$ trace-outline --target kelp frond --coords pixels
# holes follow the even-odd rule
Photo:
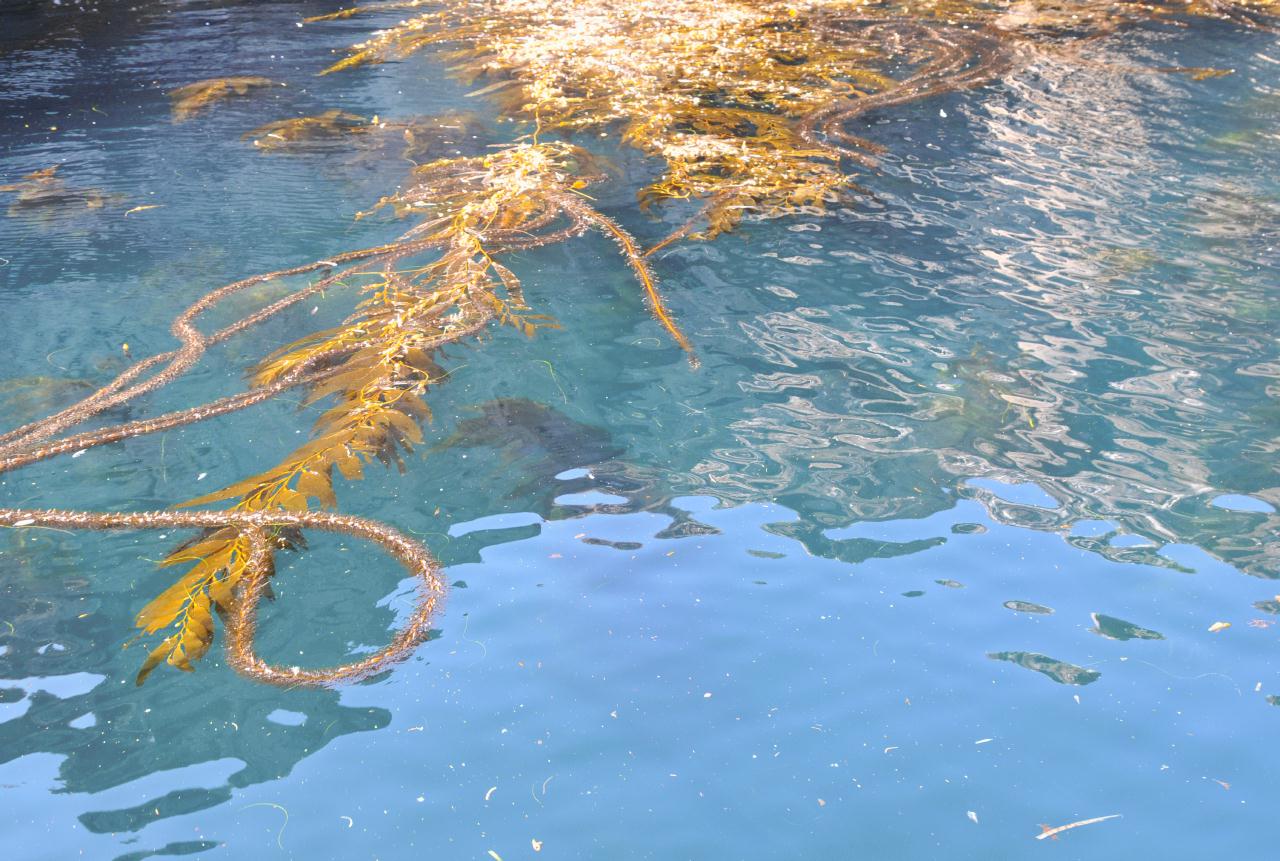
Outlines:
[[[276,86],[277,82],[264,77],[252,76],[241,76],[202,80],[176,89],[168,94],[172,102],[172,116],[175,123],[184,122],[219,101],[238,96],[245,96],[252,90],[268,87]]]
[[[822,208],[854,188],[841,162],[873,167],[878,147],[843,128],[858,114],[988,82],[1009,69],[1019,44],[1048,34],[1093,35],[1141,20],[1209,15],[1252,25],[1277,8],[1277,0],[1146,2],[1039,0],[728,0],[707,5],[671,0],[466,0],[406,19],[359,44],[324,73],[402,59],[428,46],[449,46],[456,74],[480,87],[471,94],[493,97],[504,116],[565,133],[619,129],[621,138],[666,165],[664,175],[639,193],[642,207],[665,200],[699,201],[703,229],[682,228],[677,233],[708,238],[730,229],[750,214],[766,217]],[[343,10],[342,18],[368,10],[413,8],[416,3],[395,3]]]
[[[19,182],[0,185],[0,193],[11,193],[15,196],[8,210],[9,216],[18,216],[33,210],[53,208],[65,209],[69,208],[100,209],[115,197],[97,189],[72,186],[57,174],[60,164],[37,170],[23,176]]]
[[[1052,40],[1087,38],[1139,21],[1214,17],[1246,26],[1271,26],[1280,0],[1137,2],[1121,0],[771,0],[457,0],[446,5],[413,0],[343,10],[311,21],[350,17],[365,11],[432,7],[368,38],[324,73],[401,59],[436,45],[459,78],[533,133],[483,155],[447,150],[477,129],[449,118],[391,123],[337,111],[262,125],[245,135],[264,149],[293,149],[393,132],[404,137],[405,156],[417,164],[407,184],[360,216],[390,213],[414,223],[396,242],[234,282],[205,295],[172,324],[182,347],[135,362],[107,386],[52,416],[0,434],[0,473],[51,457],[228,414],[299,386],[310,404],[325,403],[309,440],[265,470],[185,504],[231,503],[227,510],[114,513],[0,509],[0,525],[87,529],[199,529],[199,536],[170,553],[163,565],[182,571],[135,619],[141,636],[167,634],[143,662],[138,682],[163,662],[188,671],[213,643],[215,612],[226,621],[228,662],[249,677],[279,684],[320,684],[361,677],[405,656],[425,636],[443,587],[427,549],[385,526],[336,513],[337,479],[358,480],[371,462],[402,466],[430,417],[425,395],[445,376],[439,364],[441,350],[500,323],[530,335],[555,322],[532,312],[504,255],[596,231],[610,238],[632,271],[654,315],[696,364],[690,343],[663,302],[645,252],[619,222],[596,209],[582,191],[602,177],[589,153],[565,140],[586,133],[616,137],[656,161],[661,174],[638,193],[641,207],[685,201],[696,214],[649,252],[686,236],[708,238],[735,228],[745,219],[822,209],[857,188],[849,171],[873,169],[883,147],[850,130],[855,119],[943,93],[980,86],[1010,72],[1025,52]],[[270,667],[252,652],[257,602],[269,589],[275,551],[300,546],[302,529],[322,529],[376,542],[419,580],[423,592],[410,620],[386,648],[342,666],[319,671]],[[307,335],[262,360],[252,371],[249,391],[174,413],[60,437],[69,428],[168,384],[194,366],[208,348],[328,287],[357,286],[363,295],[341,326]],[[199,332],[193,320],[220,300],[254,283],[325,269],[340,269],[209,336]],[[173,119],[179,123],[221,100],[275,85],[265,77],[229,77],[198,82],[172,91]],[[0,189],[17,195],[15,206],[75,197],[93,207],[96,197],[68,188],[50,167]],[[1219,69],[1169,69],[1205,79]]]
[[[270,355],[253,371],[252,384],[268,387],[306,368],[324,367],[324,376],[309,388],[305,403],[330,402],[313,426],[313,438],[269,469],[184,504],[190,506],[229,501],[240,512],[306,512],[313,506],[336,507],[335,473],[348,481],[361,479],[365,466],[375,461],[404,468],[402,457],[423,441],[420,425],[431,417],[424,396],[444,374],[435,360],[443,347],[479,333],[492,322],[511,326],[529,336],[555,322],[528,309],[517,274],[494,257],[508,251],[566,239],[594,227],[614,239],[639,279],[656,314],[682,347],[690,346],[663,305],[653,277],[630,236],[609,219],[593,210],[577,192],[593,179],[591,157],[582,149],[559,142],[509,146],[488,157],[440,160],[417,168],[405,189],[377,203],[368,214],[385,209],[421,220],[403,237],[403,249],[382,255],[355,313],[340,327],[310,335]],[[238,588],[249,570],[243,534],[226,527],[171,553],[165,565],[192,564],[175,584],[140,611],[136,624],[148,635],[170,626],[176,630],[154,650],[139,679],[162,659],[185,670],[206,635],[212,637],[210,607],[230,613]],[[436,258],[420,266],[404,267],[422,246],[432,249]]]
[[[295,149],[327,144],[348,136],[366,133],[377,126],[366,118],[334,109],[318,115],[298,117],[269,123],[245,133],[242,138],[253,142],[254,146],[266,150]]]

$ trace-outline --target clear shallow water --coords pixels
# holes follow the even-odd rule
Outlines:
[[[430,445],[403,476],[375,471],[342,491],[343,507],[417,533],[447,564],[454,587],[436,639],[383,678],[339,691],[277,691],[237,679],[212,652],[195,675],[161,674],[135,689],[139,650],[120,651],[138,607],[167,581],[152,565],[175,537],[17,532],[0,536],[0,784],[8,814],[7,842],[20,858],[218,857],[535,857],[594,858],[1029,857],[1031,853],[1265,857],[1271,853],[1277,636],[1279,601],[1280,181],[1273,164],[1280,111],[1276,38],[1206,25],[1130,32],[1089,47],[1093,65],[1046,56],[1006,84],[872,117],[867,134],[891,146],[872,199],[825,217],[784,219],[664,253],[656,263],[667,296],[704,362],[695,373],[652,320],[608,242],[589,237],[515,258],[531,302],[564,325],[531,341],[504,330],[447,355],[452,378],[434,394]],[[0,219],[0,293],[5,427],[67,403],[123,366],[122,342],[137,356],[169,348],[168,320],[206,290],[244,275],[380,242],[400,227],[351,217],[398,183],[408,165],[391,157],[287,157],[258,154],[239,136],[273,118],[334,108],[391,117],[474,109],[489,140],[508,134],[428,57],[342,76],[312,77],[326,55],[368,32],[370,20],[295,29],[319,4],[171,5],[135,19],[94,18],[9,37],[0,59],[1,182],[58,161],[68,182],[120,197],[98,212]],[[0,504],[136,509],[163,507],[246,474],[292,446],[311,421],[286,402],[4,476]],[[323,664],[381,643],[412,597],[393,566],[321,537],[281,575],[261,630],[267,656]],[[229,343],[186,380],[127,412],[140,416],[237,390],[244,365],[290,337],[341,318],[350,304],[337,295]],[[290,85],[172,126],[165,90],[223,74],[267,74]],[[626,151],[606,150],[621,174],[599,204],[647,240],[666,229],[634,214],[630,195],[651,169]],[[1106,71],[1101,63],[1234,67],[1235,75],[1206,81]],[[1037,843],[1038,826],[1116,813],[1124,817]],[[277,295],[270,287],[226,308],[227,319]]]

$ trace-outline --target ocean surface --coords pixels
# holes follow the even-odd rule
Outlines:
[[[1045,53],[1004,82],[867,116],[865,135],[889,147],[878,172],[858,178],[872,193],[826,213],[755,222],[710,242],[682,242],[653,257],[664,294],[703,362],[695,371],[650,314],[629,271],[606,239],[594,235],[512,256],[530,304],[562,325],[529,338],[506,328],[446,349],[426,442],[399,472],[374,468],[341,490],[342,511],[383,520],[427,543],[453,586],[432,638],[408,661],[364,683],[332,690],[278,690],[236,677],[216,647],[191,675],[163,667],[139,688],[132,617],[173,575],[153,564],[187,535],[0,529],[0,804],[8,859],[780,859],[1275,858],[1280,678],[1280,38],[1208,21],[1127,29],[1073,53]],[[472,114],[476,152],[516,134],[433,55],[317,78],[332,55],[398,13],[297,27],[335,3],[0,4],[0,185],[56,163],[64,182],[102,195],[103,206],[0,210],[0,431],[83,398],[135,358],[172,348],[168,321],[207,291],[238,278],[389,240],[404,224],[354,216],[396,187],[411,166],[392,148],[289,155],[260,152],[241,135],[271,120],[337,108],[366,117]],[[261,470],[305,439],[315,411],[289,395],[255,409],[0,475],[0,506],[161,509]],[[260,627],[261,652],[277,662],[324,665],[379,647],[410,610],[414,590],[391,561],[320,535],[305,553],[285,555]],[[336,291],[217,347],[185,380],[98,421],[139,418],[242,390],[244,369],[279,345],[349,314],[352,296]],[[633,196],[656,167],[608,140],[595,145],[616,171],[595,202],[647,244],[679,225],[679,213],[639,214]],[[194,79],[259,74],[287,84],[174,124],[165,93]],[[271,283],[229,300],[211,317],[226,323],[283,294]],[[1234,69],[1210,79],[1138,70],[1172,66]],[[1119,815],[1039,842],[1040,827]]]

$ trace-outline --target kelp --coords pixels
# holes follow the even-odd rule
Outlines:
[[[348,481],[360,479],[366,465],[375,461],[404,468],[402,456],[424,440],[419,425],[431,416],[423,397],[444,375],[434,359],[444,346],[475,335],[494,320],[530,336],[555,322],[528,309],[518,276],[494,255],[566,239],[596,227],[620,242],[627,262],[637,270],[656,312],[682,347],[689,343],[671,321],[630,237],[576,194],[596,178],[588,153],[567,143],[527,144],[508,147],[487,158],[444,159],[418,167],[406,188],[378,202],[366,215],[383,210],[424,218],[380,259],[375,278],[361,288],[366,297],[342,326],[310,335],[274,353],[255,368],[250,379],[256,387],[270,387],[308,368],[324,365],[324,376],[310,385],[304,404],[331,399],[332,405],[315,421],[312,439],[267,470],[184,504],[190,506],[232,500],[234,512],[305,512],[312,506],[336,508],[335,474]],[[139,679],[162,658],[183,669],[210,645],[213,611],[231,612],[240,583],[252,573],[244,534],[227,526],[177,550],[162,562],[167,566],[193,563],[177,583],[141,611],[136,622],[148,635],[168,626],[178,629],[153,652]],[[402,265],[426,248],[438,252],[434,260],[416,268]],[[278,536],[283,547],[297,542]]]
[[[481,142],[486,140],[483,124],[473,115],[460,113],[392,120],[375,116],[368,118],[335,109],[318,114],[273,121],[246,132],[241,137],[265,153],[314,154],[348,150],[371,157],[384,157],[393,153],[415,165],[453,156],[473,155],[482,150]]]
[[[188,672],[212,645],[216,613],[227,621],[229,664],[249,677],[276,684],[324,684],[360,677],[404,656],[422,636],[443,590],[428,550],[385,526],[310,509],[336,505],[335,472],[346,480],[358,480],[369,462],[401,465],[401,455],[423,440],[419,424],[430,416],[422,395],[443,376],[434,357],[447,345],[478,334],[493,321],[530,335],[555,322],[528,309],[518,276],[497,257],[597,230],[613,239],[640,282],[656,314],[682,346],[690,346],[665,309],[649,268],[628,232],[592,207],[581,191],[601,177],[588,152],[569,144],[527,142],[487,156],[437,160],[417,168],[407,186],[378,202],[365,216],[386,211],[418,222],[395,242],[286,270],[253,276],[211,292],[176,319],[171,330],[184,346],[134,363],[108,385],[65,410],[0,435],[0,473],[61,454],[175,427],[243,409],[293,387],[307,387],[309,403],[332,397],[334,403],[317,419],[314,438],[268,470],[186,504],[236,500],[231,510],[216,512],[147,512],[119,515],[58,511],[0,509],[0,525],[104,529],[140,529],[195,526],[205,531],[166,557],[164,566],[190,565],[171,586],[141,610],[136,621],[143,635],[172,631],[150,653],[137,676],[140,684],[162,661]],[[327,529],[378,541],[418,577],[423,589],[413,618],[386,649],[349,664],[321,670],[271,667],[252,653],[256,608],[274,569],[274,551],[297,546],[305,528]],[[162,416],[49,440],[73,426],[170,383],[195,365],[208,349],[321,291],[357,283],[366,296],[343,326],[307,336],[267,357],[254,370],[248,392]],[[228,296],[269,280],[345,266],[208,336],[194,322]],[[433,259],[411,266],[427,252]]]
[[[96,210],[123,198],[96,189],[73,186],[57,175],[60,165],[55,165],[26,174],[19,182],[0,185],[0,193],[10,193],[15,195],[6,213],[11,217],[47,212],[51,210],[63,211]]]
[[[378,127],[377,123],[361,116],[334,109],[318,115],[298,117],[269,123],[245,133],[241,138],[251,141],[255,147],[269,151],[307,149],[331,144],[350,136],[365,134]]]
[[[457,75],[497,102],[502,115],[566,134],[594,131],[613,134],[665,165],[664,175],[638,192],[642,209],[667,200],[696,201],[698,214],[659,245],[687,236],[710,238],[732,228],[747,216],[771,217],[822,208],[857,189],[844,166],[849,162],[871,169],[880,146],[846,130],[860,115],[991,82],[1012,69],[1027,44],[1050,36],[1091,37],[1144,20],[1210,16],[1252,26],[1267,26],[1277,0],[1160,2],[912,0],[740,0],[695,5],[677,0],[464,0],[404,20],[357,45],[324,73],[400,60],[428,47],[441,47]],[[382,9],[414,9],[426,2],[402,2],[349,9],[307,20],[314,22]]]
[[[994,660],[1010,662],[1045,675],[1060,684],[1081,686],[1091,684],[1100,678],[1102,673],[1037,653],[1022,651],[1007,651],[1009,652],[989,653],[987,657]]]
[[[168,93],[172,103],[172,114],[173,122],[180,123],[190,119],[220,101],[239,96],[246,96],[253,90],[279,85],[274,80],[258,76],[239,76],[201,80],[181,87]]]
[[[1271,26],[1276,0],[1157,3],[800,0],[735,0],[707,5],[668,0],[461,0],[406,19],[355,47],[325,73],[403,59],[428,47],[439,48],[456,75],[528,133],[482,154],[446,149],[475,133],[449,118],[389,124],[337,110],[263,125],[245,135],[263,149],[304,150],[391,132],[404,138],[405,156],[417,164],[407,182],[359,217],[393,216],[414,222],[395,242],[244,279],[209,292],[175,320],[171,330],[182,347],[135,362],[109,384],[62,411],[0,435],[0,473],[55,456],[224,415],[300,387],[308,404],[325,403],[309,440],[266,469],[185,504],[231,503],[227,510],[108,513],[0,508],[0,525],[116,530],[194,528],[199,534],[170,553],[163,564],[182,573],[137,615],[142,635],[167,634],[143,662],[138,683],[163,662],[188,671],[213,645],[216,615],[225,621],[228,664],[248,677],[275,684],[326,684],[364,677],[409,654],[422,640],[445,589],[429,550],[387,526],[334,512],[341,481],[357,481],[374,461],[403,468],[403,457],[423,442],[429,391],[444,379],[440,351],[503,324],[530,336],[556,322],[531,310],[506,255],[596,231],[612,239],[658,321],[696,366],[693,348],[664,304],[647,254],[681,238],[711,238],[751,219],[817,211],[860,191],[854,173],[873,171],[884,148],[851,128],[860,117],[999,80],[1040,46],[1093,37],[1142,21],[1212,17],[1247,26]],[[307,528],[375,541],[419,580],[419,600],[408,622],[384,649],[327,670],[270,666],[253,652],[257,604],[268,592],[278,550],[300,547]],[[362,298],[342,325],[300,338],[255,365],[247,391],[178,412],[64,436],[73,426],[155,391],[190,370],[210,348],[324,290],[356,289]],[[585,190],[605,178],[595,159],[575,138],[614,137],[654,160],[661,173],[638,193],[640,209],[682,203],[693,216],[646,251],[618,222],[595,207]],[[226,297],[268,280],[320,272],[319,279],[209,335],[195,321]],[[201,81],[173,91],[175,123],[188,119],[218,101],[273,85],[267,78],[239,77]],[[1030,652],[992,654],[1071,684],[1088,684],[1098,673]],[[52,169],[5,189],[36,200],[54,181]],[[427,3],[402,1],[368,9],[417,9]],[[1207,78],[1218,70],[1169,69]],[[351,17],[367,10],[356,7],[323,18]]]

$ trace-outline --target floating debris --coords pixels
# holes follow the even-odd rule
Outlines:
[[[1120,813],[1105,816],[1086,819],[1055,827],[1051,827],[1041,824],[1042,832],[1034,838],[1038,840],[1043,840],[1047,838],[1056,839],[1058,834],[1076,828],[1102,822],[1121,817]]]

